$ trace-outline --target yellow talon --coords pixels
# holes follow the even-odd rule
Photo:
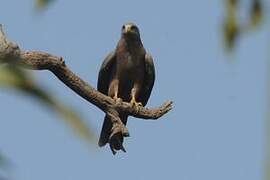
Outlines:
[[[134,108],[134,106],[138,107],[139,106],[143,106],[141,102],[136,102],[135,96],[132,96],[132,98],[130,102],[130,103]]]

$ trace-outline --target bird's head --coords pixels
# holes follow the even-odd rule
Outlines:
[[[127,23],[123,25],[122,28],[122,36],[127,37],[136,38],[140,38],[140,33],[138,27],[133,23]]]

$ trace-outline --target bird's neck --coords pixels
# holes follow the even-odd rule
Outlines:
[[[124,47],[127,51],[131,52],[131,53],[138,50],[143,46],[140,38],[136,37],[128,37],[122,36],[122,37],[119,42],[118,46]]]

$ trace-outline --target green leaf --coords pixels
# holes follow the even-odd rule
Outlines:
[[[35,6],[38,10],[42,10],[48,7],[48,5],[49,5],[56,0],[35,0]]]
[[[226,48],[230,51],[234,48],[235,44],[235,41],[239,34],[239,27],[236,16],[236,10],[237,2],[239,1],[233,0],[227,0],[226,3],[226,16],[224,20],[223,26],[224,40]]]
[[[262,19],[262,2],[259,0],[253,0],[250,11],[250,24],[252,27],[256,27],[257,26],[261,23]]]
[[[239,29],[235,16],[228,16],[225,20],[223,28],[224,36],[225,45],[228,50],[232,50],[234,48],[236,39],[238,37],[239,33]]]

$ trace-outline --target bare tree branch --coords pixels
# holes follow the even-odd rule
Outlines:
[[[154,108],[150,109],[143,107],[136,108],[132,107],[129,103],[125,102],[116,103],[113,99],[99,92],[92,87],[75,74],[66,66],[65,62],[62,57],[52,55],[45,52],[35,51],[22,51],[17,44],[10,42],[5,35],[2,28],[0,23],[0,64],[4,63],[9,64],[19,65],[20,67],[35,70],[46,70],[50,71],[61,81],[67,86],[80,96],[89,102],[96,106],[109,116],[114,126],[115,131],[112,132],[111,136],[120,132],[124,137],[128,136],[128,131],[121,121],[118,115],[118,112],[124,112],[129,115],[135,117],[145,119],[157,119],[172,109],[172,102],[168,101],[158,108]]]

